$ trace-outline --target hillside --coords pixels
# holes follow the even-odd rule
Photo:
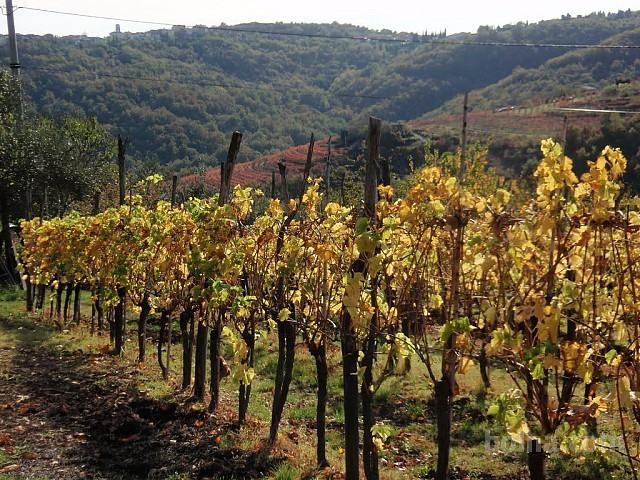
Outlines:
[[[240,156],[241,161],[275,150],[303,143],[311,130],[318,134],[345,126],[355,113],[341,98],[327,94],[334,76],[346,68],[362,68],[369,63],[382,61],[384,55],[394,55],[400,46],[372,44],[342,40],[333,42],[214,31],[207,29],[176,29],[137,34],[125,34],[106,39],[77,37],[29,36],[20,38],[26,92],[34,100],[39,112],[55,116],[70,113],[95,116],[115,133],[119,132],[131,138],[131,153],[139,158],[162,164],[172,164],[173,169],[215,164],[225,156],[231,131],[240,130],[245,134]],[[365,35],[369,30],[337,25],[272,26],[260,25],[261,29],[276,28],[280,31],[295,30],[328,35],[344,34]]]
[[[481,45],[440,45],[436,48],[427,47],[411,52],[402,52],[387,66],[370,65],[364,70],[355,74],[346,73],[335,82],[342,88],[357,90],[369,95],[392,95],[391,99],[379,102],[374,109],[377,114],[390,120],[411,119],[436,109],[449,99],[466,91],[474,90],[493,85],[515,72],[537,68],[556,58],[574,51],[568,48],[542,48],[491,46],[486,43],[585,44],[597,44],[607,41],[610,37],[640,26],[640,15],[630,12],[607,16],[594,14],[587,17],[545,21],[533,24],[520,23],[499,28],[480,27],[477,34],[457,36],[451,40],[485,44]],[[607,50],[600,52],[605,56],[609,55]],[[538,95],[544,95],[544,90],[539,90]]]
[[[232,185],[252,186],[265,188],[271,181],[273,171],[277,174],[279,183],[278,163],[282,162],[286,165],[289,178],[295,179],[301,176],[306,160],[309,144],[308,143],[259,157],[250,161],[238,164],[234,169],[232,180]],[[324,175],[328,150],[328,138],[315,142],[312,160],[312,175],[317,176]],[[220,168],[213,168],[206,171],[201,175],[190,175],[181,179],[182,183],[190,184],[200,181],[211,187],[220,187]],[[346,154],[345,149],[332,146],[332,165],[340,164],[344,161]]]
[[[483,99],[474,91],[471,97],[473,108],[468,115],[468,138],[472,142],[488,143],[490,163],[507,175],[526,176],[537,163],[540,155],[539,144],[541,139],[551,137],[561,141],[563,136],[565,117],[567,124],[566,151],[573,160],[578,173],[585,171],[588,161],[596,157],[606,145],[612,145],[620,148],[628,160],[630,166],[625,177],[629,190],[640,191],[640,115],[614,113],[619,112],[640,112],[640,81],[632,80],[622,85],[609,84],[601,89],[576,89],[573,94],[554,98],[551,102],[534,106],[504,107],[491,110],[483,110],[475,107],[475,99]],[[445,113],[441,110],[406,123],[402,126],[420,139],[429,138],[432,144],[441,149],[455,148],[459,138],[461,126],[461,112]],[[460,106],[454,101],[446,106],[452,110]],[[487,102],[478,101],[485,107]]]
[[[628,187],[636,191],[640,189],[640,171],[637,167],[640,161],[640,118],[636,115],[605,114],[607,110],[629,112],[640,111],[640,49],[609,49],[587,48],[566,53],[550,60],[537,68],[527,69],[520,68],[497,83],[468,93],[470,109],[468,126],[471,140],[492,139],[490,150],[492,163],[508,173],[525,173],[534,165],[539,154],[537,145],[541,139],[547,137],[562,138],[564,117],[567,116],[567,152],[575,161],[579,171],[586,169],[586,161],[593,158],[607,145],[614,145],[621,148],[631,165],[626,177]],[[410,122],[409,126],[424,135],[459,135],[463,97],[459,95],[439,108]],[[637,28],[608,38],[603,44],[620,45],[638,45],[640,41],[640,29]],[[600,111],[591,112],[579,109]]]
[[[619,146],[633,163],[640,162],[640,138],[636,139],[640,126],[640,120],[629,114],[626,119],[589,111],[594,107],[604,110],[640,111],[640,82],[634,81],[616,88],[588,90],[575,95],[556,98],[552,103],[532,107],[506,108],[487,110],[474,109],[468,113],[467,137],[470,143],[477,142],[488,145],[490,163],[508,176],[519,175],[538,160],[540,141],[545,138],[562,139],[565,120],[567,116],[568,153],[579,162],[591,159],[607,144]],[[443,151],[451,151],[458,146],[461,127],[461,112],[428,115],[408,122],[388,123],[384,125],[381,149],[382,155],[390,159],[394,174],[402,176],[408,172],[408,159],[412,158],[419,163],[427,140],[433,147]],[[267,188],[271,180],[271,172],[278,172],[278,161],[284,161],[292,178],[299,177],[307,154],[308,142],[237,165],[232,183]],[[336,148],[335,139],[332,150],[333,168],[343,166],[356,173],[359,164],[356,158],[363,153],[364,132],[352,128],[348,148]],[[185,177],[182,181],[187,185],[202,182],[203,186],[217,191],[221,175],[218,167]],[[323,177],[327,152],[327,139],[316,142],[313,160],[312,175]],[[634,183],[635,177],[627,180]]]
[[[616,108],[621,104],[608,102],[607,97],[615,97],[619,91],[624,91],[626,83],[616,87],[616,81],[628,82],[640,78],[640,49],[613,49],[587,48],[569,52],[552,59],[537,67],[528,69],[519,68],[495,84],[470,92],[470,103],[474,109],[490,110],[513,106],[521,108],[552,108],[561,103],[581,97],[593,108],[601,108],[604,101],[609,107]],[[602,45],[638,45],[640,41],[640,27],[608,38]],[[458,96],[425,117],[434,117],[443,113],[452,113],[460,112],[462,108],[462,97]],[[628,104],[623,98],[622,104]]]
[[[244,32],[195,27],[116,35],[106,38],[37,36],[29,35],[19,37],[26,94],[33,100],[39,113],[56,116],[72,113],[96,117],[113,132],[131,137],[131,155],[154,166],[167,164],[172,172],[189,173],[200,167],[216,165],[225,156],[231,131],[238,129],[245,134],[239,161],[248,161],[304,142],[313,130],[319,138],[361,122],[367,114],[375,114],[389,121],[415,118],[437,108],[466,90],[488,87],[510,75],[533,71],[558,57],[575,54],[563,48],[522,48],[480,45],[453,45],[449,42],[499,42],[596,43],[640,26],[640,13],[624,12],[610,15],[594,14],[587,17],[545,21],[533,24],[520,23],[497,28],[481,27],[477,33],[446,37],[411,35],[337,24],[252,24],[236,26]],[[245,30],[274,31],[306,35],[374,37],[394,38],[402,43],[255,34]],[[6,45],[1,46],[0,54],[6,55]]]

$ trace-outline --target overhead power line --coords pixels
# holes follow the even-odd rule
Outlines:
[[[215,87],[227,89],[243,89],[265,91],[284,94],[295,91],[301,91],[294,88],[279,89],[252,84],[238,85],[204,81],[180,80],[138,76],[104,73],[88,70],[83,71],[79,70],[75,71],[43,67],[33,67],[29,65],[23,65],[21,68],[27,72],[31,70],[42,71],[67,75],[85,74],[89,76],[146,82],[201,86],[202,87]],[[341,98],[353,98],[375,100],[388,100],[390,97],[356,94],[346,94],[324,90],[316,91],[311,90],[309,93],[318,93]]]
[[[273,35],[291,37],[316,38],[330,40],[344,40],[369,41],[404,44],[471,46],[501,47],[579,49],[640,49],[640,45],[579,44],[534,43],[526,42],[502,42],[480,41],[460,41],[436,39],[425,41],[420,39],[376,36],[332,35],[265,30],[242,27],[222,26],[204,27],[214,31],[219,31],[265,35]],[[169,27],[178,26],[174,23],[105,16],[24,6],[21,6],[17,9],[37,12],[96,19]],[[198,25],[185,26],[192,28]]]

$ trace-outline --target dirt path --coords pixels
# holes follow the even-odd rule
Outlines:
[[[191,409],[175,402],[150,399],[136,390],[131,379],[135,372],[135,366],[124,366],[122,362],[106,354],[88,354],[81,351],[69,352],[60,347],[51,349],[37,344],[18,344],[14,347],[0,349],[0,478],[76,479],[80,478],[103,479],[166,479],[177,473],[173,478],[220,478],[235,475],[239,478],[258,478],[269,468],[269,462],[256,452],[247,452],[217,445],[221,437],[234,428],[230,422],[218,422],[204,411]],[[8,320],[0,318],[0,328],[9,329]]]

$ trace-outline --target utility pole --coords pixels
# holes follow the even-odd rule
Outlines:
[[[9,66],[13,77],[17,82],[20,75],[20,64],[17,45],[17,39],[14,20],[14,9],[12,0],[6,0],[7,20],[9,42],[10,58]],[[23,118],[22,90],[19,82],[17,86],[18,90],[18,111],[19,119]]]
[[[20,66],[18,54],[16,34],[14,20],[14,8],[11,0],[6,0],[7,19],[10,54],[10,62],[9,66],[14,77],[18,77]]]

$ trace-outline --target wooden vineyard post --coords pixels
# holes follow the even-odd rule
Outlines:
[[[465,176],[466,170],[466,158],[467,136],[468,110],[468,92],[465,92],[464,98],[463,109],[463,121],[462,125],[461,148],[461,158],[459,174],[458,180],[461,188]]]
[[[147,321],[152,309],[149,296],[149,292],[145,289],[140,306],[140,311],[138,323],[138,362],[141,366],[145,363],[146,355],[146,337]]]
[[[101,304],[100,285],[91,285],[90,288],[93,299],[92,303],[91,322],[90,330],[91,334],[95,333],[96,327],[96,319],[97,321],[97,327],[99,335],[102,334],[103,326],[103,310]],[[93,204],[91,213],[93,217],[99,213],[100,209],[101,191],[94,191]]]
[[[275,295],[275,306],[273,318],[277,325],[278,337],[278,360],[274,390],[268,447],[272,447],[275,443],[284,407],[287,399],[289,387],[292,379],[295,354],[296,324],[291,318],[281,319],[279,313],[286,306],[285,273],[279,273],[276,280]],[[315,141],[313,133],[311,135],[302,180],[303,188],[296,204],[286,216],[279,228],[274,256],[276,263],[281,259],[287,230],[297,215],[301,204],[310,172]]]
[[[176,203],[178,177],[177,175],[173,175],[172,180],[171,197],[171,207],[174,208]]]
[[[359,432],[358,428],[359,412],[358,358],[359,354],[355,326],[347,308],[343,306],[341,317],[341,343],[343,362],[344,416],[345,446],[345,474],[347,480],[359,480]],[[365,168],[364,195],[364,215],[372,227],[376,220],[379,145],[381,120],[370,116],[368,137],[367,162]],[[368,478],[377,474],[377,456],[375,452],[375,446],[368,444],[372,440],[370,431],[366,431],[373,419],[372,411],[363,414],[364,441],[363,445],[365,469]],[[350,267],[350,275],[366,272],[367,259],[365,253],[361,255]],[[363,399],[363,407],[370,410],[370,397]],[[369,333],[376,328],[376,313],[374,313]],[[363,384],[363,390],[367,382],[366,378]],[[368,342],[368,347],[374,346]],[[367,353],[371,354],[370,347]]]
[[[372,429],[376,423],[373,412],[373,367],[375,358],[379,328],[378,301],[378,275],[374,274],[371,279],[371,305],[374,309],[363,348],[363,361],[364,371],[361,389],[363,432],[363,460],[365,476],[368,480],[378,480],[379,476],[378,455],[377,448],[374,443]],[[365,184],[364,195],[365,215],[368,219],[370,228],[378,228],[378,221],[376,207],[378,200],[378,183],[384,182],[380,173],[380,154],[381,120],[370,116],[367,144],[367,161],[365,169]],[[368,263],[368,256],[362,260]],[[387,161],[387,177],[389,172]]]
[[[209,351],[211,375],[210,390],[212,395],[209,407],[210,411],[214,411],[217,406],[219,395],[219,347],[222,325],[220,316],[215,313],[208,312],[199,320],[196,341],[194,389],[194,398],[199,401],[203,400],[205,391],[207,347],[209,346]],[[229,202],[232,175],[243,135],[237,131],[233,133],[226,160],[221,166],[221,183],[218,201],[220,206]],[[213,326],[211,333],[211,342],[209,345],[209,321],[212,317]]]
[[[242,134],[236,130],[232,136],[232,137],[228,152],[227,159],[222,165],[221,188],[220,190],[219,205],[223,205],[229,202],[231,187],[231,181],[233,172],[239,151],[242,139]]]
[[[284,202],[288,202],[289,198],[288,186],[287,181],[287,168],[284,159],[283,159],[278,162],[278,167],[281,179],[281,190],[282,188],[281,194]]]
[[[165,381],[169,379],[171,358],[172,332],[172,318],[170,309],[163,309],[161,313],[160,324],[160,330],[157,349],[157,355],[163,378]],[[173,175],[172,179],[171,194],[170,198],[171,204],[171,209],[175,208],[177,191],[178,177],[177,175]],[[165,339],[167,344],[166,353],[166,365],[162,359],[162,346]]]
[[[180,313],[180,321],[181,337],[183,353],[182,383],[181,385],[182,389],[185,389],[191,385],[192,375],[192,369],[194,337],[194,313],[192,307],[190,306]]]
[[[125,205],[126,189],[126,169],[125,160],[126,150],[128,143],[128,139],[123,139],[119,134],[117,141],[118,152],[117,154],[118,168],[119,190],[119,205]]]
[[[271,174],[271,198],[274,199],[276,198],[276,188],[275,171],[272,171]]]
[[[34,293],[35,311],[43,309],[46,286],[43,284],[38,284],[36,290],[35,288]],[[43,198],[40,211],[40,216],[43,220],[48,217],[48,186],[46,183],[43,189]]]
[[[326,159],[325,182],[325,195],[324,204],[326,205],[331,200],[329,199],[330,193],[331,157],[332,136],[330,136],[328,140],[328,153]]]
[[[100,285],[91,285],[91,292],[94,299],[92,302],[91,323],[91,334],[95,333],[96,325],[97,320],[97,328],[100,335],[102,333],[103,325],[103,310],[101,305]],[[98,214],[100,210],[100,206],[101,192],[97,190],[94,194],[92,212],[93,217]]]
[[[437,419],[437,436],[438,454],[436,480],[447,480],[449,466],[453,387],[455,383],[455,376],[457,367],[456,334],[451,334],[447,340],[442,353],[442,376],[435,386],[436,411]],[[447,321],[456,320],[459,313],[460,270],[463,252],[463,246],[464,224],[462,206],[458,203],[455,214],[457,221],[455,232],[455,244],[453,249],[451,273],[451,291],[450,312]],[[466,168],[466,145],[468,102],[468,93],[465,93],[464,100],[461,144],[460,165],[458,176],[458,187],[461,193],[464,184]]]
[[[198,320],[198,321],[195,345],[195,361],[193,399],[200,402],[204,400],[206,380],[206,366],[208,339],[209,332],[208,325],[208,319],[209,313],[201,311]]]
[[[126,288],[122,286],[117,286],[117,293],[119,301],[115,308],[113,325],[114,331],[115,355],[124,355],[125,340],[126,304]],[[126,149],[129,141],[118,135],[118,153],[117,157],[118,161],[119,195],[119,206],[125,205],[126,185],[126,176],[125,161]]]
[[[209,407],[210,412],[215,412],[219,402],[219,389],[221,373],[220,370],[221,363],[220,350],[220,344],[222,329],[223,313],[213,316],[213,323],[210,335],[210,368],[211,372],[210,387],[211,397]],[[219,205],[222,206],[230,202],[231,184],[232,176],[242,140],[242,134],[236,130],[232,136],[226,160],[222,166]]]

